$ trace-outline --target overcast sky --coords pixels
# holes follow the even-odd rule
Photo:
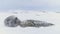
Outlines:
[[[0,0],[0,10],[5,10],[5,9],[9,10],[13,9],[11,10],[15,9],[19,9],[28,10],[40,10],[38,9],[47,10],[60,10],[60,0]]]

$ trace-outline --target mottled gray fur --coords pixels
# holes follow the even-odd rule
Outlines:
[[[52,26],[53,24],[42,21],[36,20],[24,20],[26,21],[22,21],[20,24],[21,27],[43,27]]]

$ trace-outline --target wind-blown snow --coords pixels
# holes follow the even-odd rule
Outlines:
[[[27,12],[22,11],[24,12],[20,11],[22,12],[12,12],[14,13],[8,12],[0,12],[0,34],[60,34],[60,13],[50,12],[35,12],[37,11],[33,12],[35,11],[31,12],[33,11],[29,12],[31,11]],[[4,19],[9,16],[11,15],[14,15],[18,17],[21,21],[29,19],[39,20],[42,21],[47,21],[45,22],[56,24],[54,26],[46,27],[42,27],[38,28],[30,27],[23,28],[19,26],[17,27],[8,27],[4,26]]]

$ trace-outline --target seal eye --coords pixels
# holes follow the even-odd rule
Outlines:
[[[14,21],[15,25],[17,22],[18,18],[16,17]]]

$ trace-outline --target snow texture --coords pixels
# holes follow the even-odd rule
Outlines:
[[[16,14],[12,12],[0,12],[0,34],[60,34],[60,13],[50,12],[40,12],[36,11],[38,12],[31,11],[27,12],[21,11],[22,12],[17,11],[19,12],[15,11],[18,13]],[[48,27],[42,27],[38,28],[30,27],[23,28],[19,26],[12,28],[14,27],[7,27],[4,25],[4,21],[8,16],[12,16],[10,15],[16,15],[14,16],[18,17],[18,19],[22,20],[20,21],[29,20],[33,20],[46,21],[46,22],[54,24],[54,26]]]

